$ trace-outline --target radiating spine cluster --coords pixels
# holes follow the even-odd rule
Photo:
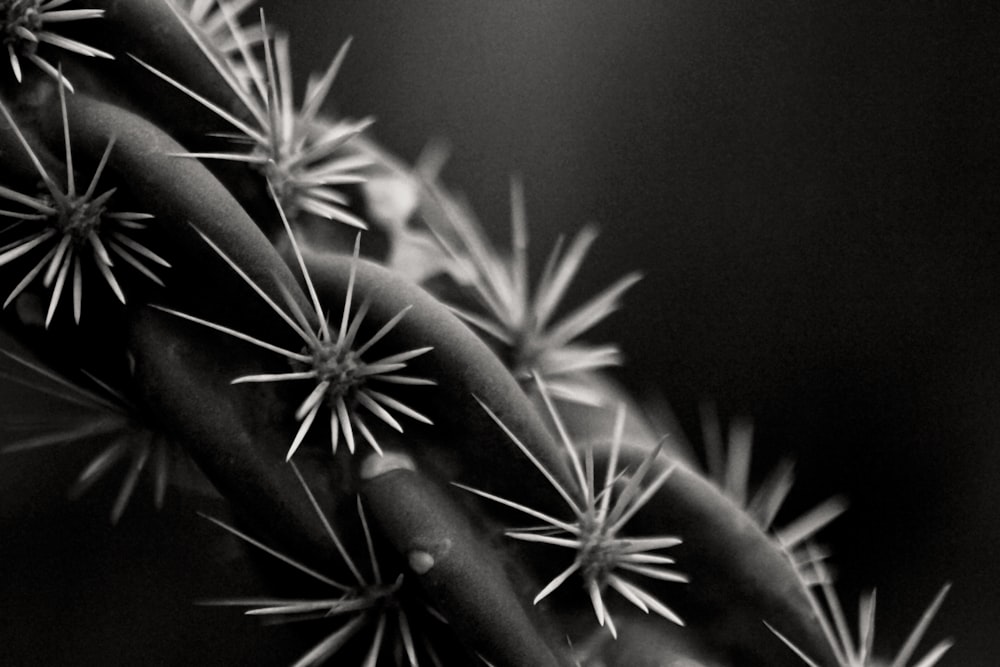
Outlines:
[[[621,296],[641,278],[639,273],[629,273],[556,322],[555,315],[597,234],[590,226],[575,236],[564,252],[561,238],[550,255],[534,292],[529,285],[527,218],[522,185],[515,179],[511,186],[511,257],[502,258],[493,248],[473,218],[446,197],[439,196],[438,201],[445,213],[444,219],[450,223],[448,234],[438,230],[437,237],[457,266],[453,273],[470,278],[472,293],[486,312],[481,313],[456,305],[452,308],[458,316],[496,342],[512,373],[527,382],[535,372],[546,379],[554,395],[576,402],[599,405],[605,400],[589,386],[582,374],[622,364],[622,356],[617,344],[595,345],[580,343],[577,339],[619,308]],[[457,237],[457,243],[448,239],[449,235]]]
[[[217,159],[247,166],[281,219],[281,238],[269,240],[291,251],[287,262],[274,247],[249,258],[233,252],[224,222],[189,235],[238,276],[241,294],[227,295],[279,327],[289,344],[193,314],[206,304],[194,298],[194,309],[128,301],[129,334],[135,334],[147,306],[194,325],[180,334],[219,352],[218,338],[245,344],[258,368],[227,381],[220,405],[256,395],[232,385],[281,385],[289,392],[258,392],[283,400],[297,389],[278,428],[292,439],[284,456],[339,563],[350,577],[347,584],[306,565],[308,558],[280,550],[217,518],[208,519],[242,541],[293,568],[330,593],[303,598],[225,599],[211,604],[246,608],[248,615],[288,621],[332,621],[332,630],[293,664],[306,667],[361,654],[362,665],[443,663],[430,637],[463,612],[432,607],[417,568],[369,516],[360,498],[372,482],[340,445],[353,454],[363,442],[380,462],[407,448],[420,455],[407,472],[438,486],[461,519],[480,520],[470,533],[504,555],[541,553],[537,562],[509,566],[534,584],[528,597],[518,589],[515,607],[540,614],[565,604],[590,605],[601,629],[559,626],[561,609],[549,621],[560,637],[616,639],[640,611],[668,635],[691,631],[675,608],[693,624],[705,623],[666,595],[697,596],[690,554],[703,547],[671,525],[658,525],[653,534],[632,534],[636,524],[656,525],[653,500],[682,486],[660,441],[640,450],[627,441],[628,409],[601,386],[601,373],[624,362],[617,344],[586,344],[580,339],[613,313],[640,276],[630,272],[564,315],[562,304],[598,235],[592,226],[555,245],[533,289],[530,279],[526,206],[520,181],[511,184],[511,249],[498,253],[472,214],[435,182],[441,165],[411,171],[406,191],[386,187],[387,201],[356,207],[346,188],[363,183],[378,155],[357,141],[372,121],[324,118],[323,111],[351,41],[344,42],[324,72],[310,78],[300,105],[294,99],[289,38],[269,31],[261,11],[259,24],[239,22],[253,0],[162,0],[226,88],[213,92],[133,56],[143,68],[206,108],[229,127],[190,151],[168,153],[180,163]],[[42,185],[31,190],[2,183],[0,267],[5,275],[25,266],[5,299],[4,308],[39,289],[47,296],[43,333],[18,312],[6,312],[19,335],[105,332],[83,316],[84,286],[97,277],[125,305],[124,268],[169,291],[169,261],[150,242],[158,233],[151,213],[114,210],[127,191],[101,184],[117,155],[115,135],[110,136],[85,187],[78,187],[67,101],[74,88],[43,52],[52,48],[109,60],[113,55],[57,33],[58,25],[102,18],[105,10],[68,8],[72,0],[0,0],[0,27],[16,84],[5,96],[29,87],[21,62],[31,62],[59,83],[43,82],[58,91],[62,155],[51,157],[15,104],[0,100],[0,116]],[[72,405],[84,418],[34,422],[3,451],[22,451],[101,438],[106,446],[82,471],[73,490],[82,491],[120,462],[129,466],[110,513],[117,523],[145,471],[152,471],[154,504],[162,506],[178,439],[153,424],[156,396],[131,373],[121,389],[89,375],[81,383],[16,349],[0,351],[0,377],[58,407]],[[839,498],[827,501],[798,521],[774,531],[773,524],[792,484],[791,466],[781,466],[755,492],[750,489],[751,433],[738,427],[724,446],[717,422],[706,434],[709,484],[704,485],[737,520],[764,548],[808,599],[811,617],[840,667],[883,667],[874,655],[874,592],[861,601],[858,634],[851,633],[814,534],[845,509]],[[407,327],[419,314],[408,306],[386,313],[373,302],[381,296],[362,266],[360,230],[350,256],[304,252],[296,226],[312,215],[367,231],[363,210],[386,214],[391,256],[383,263],[419,283],[446,275],[441,314],[474,352],[454,363],[424,326]],[[495,435],[503,453],[526,457],[561,506],[555,512],[460,482],[470,466],[493,460],[475,450],[490,434],[436,426],[433,419],[455,407],[436,405],[434,385],[481,372],[470,357],[500,371],[479,387],[508,387],[504,407],[461,385],[468,408]],[[315,423],[328,422],[332,457],[310,458],[319,478],[336,468],[336,501],[324,509],[292,458],[316,440]],[[949,589],[938,594],[890,665],[894,667],[934,667],[952,645],[944,640],[911,665],[916,648]],[[555,401],[566,400],[612,427],[607,442],[572,436]],[[810,667],[830,662],[776,627],[766,626]],[[319,289],[309,267],[326,262],[345,272],[338,288]],[[428,203],[442,215],[419,231],[406,225]],[[452,534],[445,531],[435,574],[448,567]],[[332,517],[346,496],[357,509],[336,528]],[[531,518],[527,527],[494,522],[513,513]],[[252,278],[261,259],[270,261],[270,282]],[[55,315],[68,300],[72,304],[73,326]],[[0,424],[9,434],[22,426],[7,412]],[[403,417],[429,427],[403,431]],[[578,582],[586,600],[566,590]],[[418,340],[404,340],[407,329],[421,332]],[[49,165],[62,161],[65,179]],[[131,401],[132,388],[148,402]],[[754,618],[756,630],[776,643]]]
[[[248,375],[234,379],[233,384],[265,382],[312,381],[315,385],[294,413],[300,425],[285,459],[289,461],[304,440],[315,420],[325,406],[329,412],[331,447],[336,454],[342,433],[349,450],[353,453],[356,447],[355,430],[377,453],[382,451],[377,439],[359,413],[361,407],[385,424],[402,433],[402,427],[389,411],[396,412],[426,424],[432,423],[429,418],[398,400],[369,386],[373,382],[413,386],[435,385],[434,380],[398,374],[409,361],[430,351],[426,346],[395,353],[370,362],[363,357],[396,326],[410,308],[404,308],[362,343],[357,340],[369,306],[366,302],[351,316],[360,237],[356,242],[352,268],[339,327],[334,334],[330,325],[290,225],[279,205],[279,211],[311,300],[312,312],[307,315],[290,295],[284,293],[285,308],[279,305],[209,238],[202,237],[285,324],[293,330],[303,343],[302,350],[287,349],[214,322],[167,308],[162,310],[282,356],[292,366],[290,371]]]
[[[611,588],[644,612],[651,611],[679,625],[684,623],[668,606],[631,580],[630,576],[637,575],[660,581],[686,583],[688,577],[670,568],[675,560],[657,552],[682,543],[678,537],[665,535],[636,537],[623,535],[629,521],[668,480],[674,469],[668,466],[651,480],[647,480],[659,458],[660,448],[652,449],[638,468],[631,472],[618,469],[618,459],[623,439],[625,412],[623,405],[616,412],[614,433],[604,478],[599,487],[596,477],[593,445],[584,447],[583,459],[568,435],[540,377],[536,374],[535,379],[573,470],[576,487],[568,488],[554,476],[486,405],[482,407],[518,448],[542,474],[568,506],[573,516],[569,521],[561,519],[497,495],[456,483],[459,487],[504,506],[514,509],[542,522],[540,526],[506,531],[507,536],[513,539],[570,549],[575,552],[573,561],[544,587],[533,599],[536,605],[578,572],[600,625],[608,627],[613,636],[617,636],[617,630],[604,597],[607,588]]]
[[[0,111],[23,148],[44,184],[45,191],[34,194],[23,193],[0,185],[0,197],[19,205],[21,209],[0,211],[0,215],[11,221],[2,231],[20,236],[0,248],[0,266],[4,266],[38,249],[45,252],[10,292],[3,304],[5,309],[41,274],[43,287],[51,291],[45,322],[47,328],[67,287],[71,295],[74,321],[79,324],[82,314],[84,265],[93,266],[120,302],[125,304],[125,294],[114,271],[115,259],[119,259],[150,280],[162,286],[163,282],[151,267],[170,268],[170,263],[133,236],[147,227],[145,221],[154,217],[148,213],[113,211],[107,207],[115,192],[115,187],[98,194],[97,189],[115,142],[111,137],[86,189],[82,193],[77,189],[70,130],[66,108],[65,91],[60,86],[59,97],[63,118],[65,185],[61,185],[47,170],[6,106],[0,101]]]
[[[21,59],[26,59],[68,88],[73,89],[59,69],[38,54],[39,46],[46,45],[85,56],[112,59],[111,54],[60,34],[54,27],[67,23],[100,18],[104,15],[104,10],[94,9],[64,9],[74,0],[0,0],[0,28],[7,51],[11,70],[18,83],[23,79]]]
[[[358,171],[369,164],[365,156],[345,150],[347,144],[372,123],[371,118],[353,122],[320,123],[318,117],[346,54],[350,42],[345,42],[321,77],[310,79],[302,105],[296,110],[292,96],[292,78],[288,38],[280,35],[273,42],[267,38],[266,24],[261,13],[261,27],[248,31],[239,25],[223,3],[219,9],[240,58],[228,57],[217,49],[218,34],[214,40],[196,28],[188,17],[178,12],[178,16],[195,42],[244,107],[249,119],[244,119],[140,60],[142,65],[216,114],[233,128],[233,133],[220,135],[247,149],[228,152],[194,152],[181,155],[191,158],[241,162],[254,167],[262,173],[286,214],[294,218],[302,211],[366,230],[366,223],[347,209],[347,197],[336,187],[363,182],[364,178]],[[252,49],[255,43],[263,43],[264,59],[263,65]]]

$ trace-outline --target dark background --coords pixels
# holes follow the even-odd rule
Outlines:
[[[595,220],[604,231],[572,296],[582,298],[636,267],[646,275],[595,339],[620,341],[630,361],[619,375],[636,391],[665,394],[689,433],[697,434],[699,402],[713,398],[724,415],[754,416],[761,474],[783,454],[796,457],[800,481],[789,515],[839,491],[849,495],[853,509],[828,531],[850,610],[860,588],[879,586],[878,647],[895,650],[942,582],[955,585],[929,637],[953,636],[958,642],[944,665],[991,665],[1000,653],[1000,488],[1000,299],[998,165],[1000,22],[992,3],[801,2],[441,0],[430,2],[271,2],[264,2],[270,22],[290,29],[298,74],[323,68],[345,37],[356,38],[333,95],[343,114],[376,116],[375,137],[409,160],[432,138],[448,138],[454,150],[444,180],[466,193],[499,242],[506,238],[509,174],[519,173],[526,183],[534,260],[538,266],[557,236]],[[190,599],[240,594],[238,573],[204,567],[204,551],[221,550],[214,530],[185,506],[165,517],[131,508],[114,532],[104,522],[111,490],[67,507],[21,460],[6,459],[0,473],[6,486],[0,559],[11,590],[0,608],[4,645],[43,664],[178,664],[211,656],[233,664],[280,644],[281,631],[245,632],[255,625],[214,609],[190,608]],[[67,481],[88,456],[80,452],[62,475]]]
[[[356,38],[334,94],[343,113],[376,116],[375,136],[410,160],[432,136],[450,140],[454,154],[444,180],[466,193],[499,242],[506,242],[509,174],[525,178],[534,262],[539,267],[556,237],[595,220],[604,230],[575,293],[582,298],[636,267],[646,276],[596,337],[619,341],[631,362],[620,374],[636,391],[662,391],[690,433],[697,433],[699,401],[714,398],[723,414],[753,416],[761,473],[785,453],[797,458],[800,483],[790,514],[839,490],[849,495],[852,510],[829,531],[849,611],[860,588],[879,586],[878,646],[895,650],[942,582],[955,586],[928,637],[954,636],[958,643],[944,665],[990,665],[1000,656],[1000,484],[1000,240],[998,207],[1000,116],[1000,12],[993,3],[652,0],[608,1],[457,0],[415,3],[315,2],[325,20],[317,22],[300,4],[268,3],[269,17],[294,31],[294,60],[301,71],[322,67],[345,36]]]

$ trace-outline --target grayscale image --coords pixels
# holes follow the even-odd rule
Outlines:
[[[525,667],[988,667],[1000,663],[1000,36],[1000,5],[994,3],[629,0],[0,0],[0,649],[0,666]]]

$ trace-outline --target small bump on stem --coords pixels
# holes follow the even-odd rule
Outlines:
[[[386,452],[384,455],[372,454],[361,464],[360,475],[363,480],[371,480],[395,470],[406,470],[415,471],[417,467],[410,456],[397,452]]]
[[[420,575],[426,574],[435,564],[435,559],[433,555],[426,551],[420,550],[414,550],[409,553],[407,557],[410,568],[416,573]]]

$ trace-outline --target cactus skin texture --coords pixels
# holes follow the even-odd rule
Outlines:
[[[513,253],[508,272],[466,209],[437,180],[433,165],[406,166],[360,132],[368,123],[331,118],[319,111],[347,47],[298,104],[289,93],[287,40],[243,1],[96,0],[76,3],[0,2],[0,19],[34,8],[45,13],[39,45],[5,23],[12,65],[36,62],[2,81],[0,145],[3,198],[0,294],[15,293],[4,309],[0,377],[68,416],[7,443],[6,465],[21,465],[79,441],[101,437],[112,446],[80,476],[89,485],[128,455],[133,463],[112,516],[117,520],[146,468],[153,471],[157,503],[191,488],[181,483],[165,494],[167,457],[187,457],[231,507],[233,523],[209,516],[260,570],[259,590],[239,591],[214,611],[307,620],[326,629],[289,664],[566,666],[575,665],[868,665],[868,651],[846,651],[825,617],[810,575],[828,570],[799,560],[817,524],[790,545],[698,469],[604,373],[622,360],[615,346],[587,347],[575,339],[614,310],[636,276],[628,276],[543,332],[593,239],[589,231],[553,255],[535,296],[528,295],[523,193],[514,187]],[[46,189],[49,180],[84,192],[93,174],[99,202]],[[108,211],[141,211],[122,228],[111,225]],[[287,575],[297,568],[313,585],[284,590]],[[920,665],[933,665],[948,647],[939,644]],[[503,327],[490,324],[490,314],[504,313]],[[63,26],[74,42],[51,37]],[[12,433],[18,415],[2,417]]]

